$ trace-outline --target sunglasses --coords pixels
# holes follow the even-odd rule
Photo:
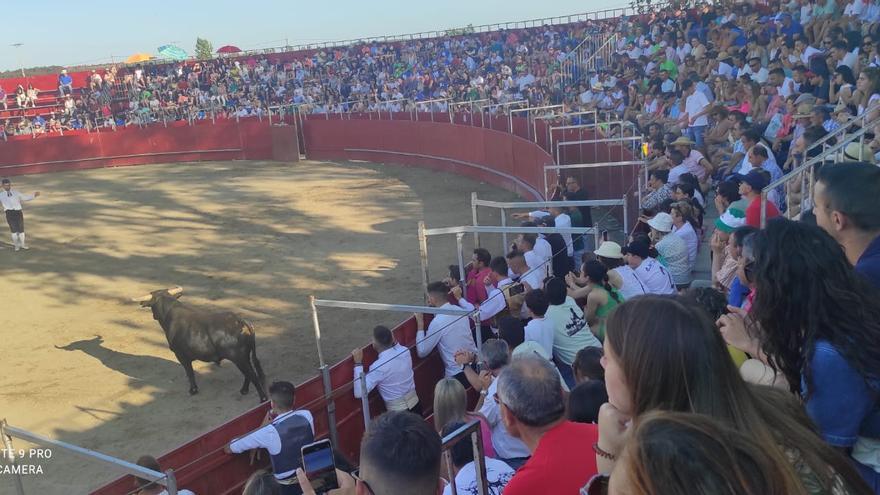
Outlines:
[[[356,483],[362,484],[366,489],[368,494],[372,495],[376,495],[375,493],[366,481],[363,480],[359,475],[359,468],[349,474],[355,479]]]
[[[588,481],[586,485],[579,490],[579,495],[607,495],[609,486],[610,477],[606,474],[596,474]]]

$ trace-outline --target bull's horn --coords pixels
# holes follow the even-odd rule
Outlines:
[[[146,302],[151,300],[152,296],[151,294],[149,294],[136,298],[131,298],[131,302]]]
[[[168,289],[168,293],[173,296],[179,294],[183,292],[183,288],[179,286],[178,286]]]

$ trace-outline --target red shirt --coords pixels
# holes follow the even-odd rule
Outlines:
[[[761,207],[760,196],[758,196],[749,203],[746,212],[746,224],[756,228],[761,228],[760,222],[761,218]],[[768,200],[766,210],[766,219],[768,220],[780,216],[780,213],[776,206],[772,202]]]
[[[538,494],[569,495],[578,495],[580,489],[598,472],[593,446],[598,440],[598,426],[594,424],[575,423],[566,420],[545,433],[531,457],[509,482],[504,491],[504,495],[533,495]]]
[[[471,269],[466,275],[466,286],[465,299],[472,304],[479,304],[486,300],[488,296],[483,280],[492,272],[488,267],[487,267],[478,271]]]

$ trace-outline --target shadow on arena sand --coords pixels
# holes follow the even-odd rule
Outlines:
[[[413,168],[354,163],[209,162],[108,169],[17,177],[21,191],[41,190],[44,195],[24,207],[32,250],[19,253],[0,248],[5,283],[16,289],[5,295],[3,338],[7,372],[0,380],[0,401],[10,424],[129,460],[145,453],[161,454],[258,404],[255,392],[240,397],[241,376],[235,366],[201,363],[195,368],[201,393],[190,398],[185,376],[152,316],[127,299],[160,288],[181,284],[185,289],[182,301],[208,308],[236,311],[256,326],[258,354],[269,378],[298,382],[315,373],[317,362],[307,300],[309,293],[326,298],[421,304],[416,223],[423,218],[429,227],[471,224],[470,193],[501,202],[517,199],[513,194],[460,177]],[[368,340],[368,331],[376,324],[396,324],[404,315],[328,309],[321,313],[326,359],[334,363]],[[44,475],[25,480],[32,493],[82,493],[115,477],[116,473],[58,452],[44,466]],[[455,262],[454,235],[429,240],[432,277],[445,276],[445,266]],[[500,238],[488,236],[482,242],[495,255],[500,254]],[[480,223],[498,225],[498,217],[484,211]]]

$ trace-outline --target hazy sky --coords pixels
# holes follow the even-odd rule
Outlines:
[[[285,37],[293,44],[415,32],[580,13],[628,5],[628,0],[438,0],[430,1],[396,0],[338,0],[332,1],[230,0],[156,0],[149,2],[94,0],[72,3],[66,0],[43,0],[32,8],[12,9],[18,14],[6,16],[0,36],[0,70],[16,69],[20,66],[67,65],[110,62],[112,55],[117,61],[137,52],[155,53],[157,46],[172,43],[193,54],[196,36],[207,38],[216,48],[231,43],[245,50],[285,45]],[[20,48],[10,47],[14,43],[23,43]]]

